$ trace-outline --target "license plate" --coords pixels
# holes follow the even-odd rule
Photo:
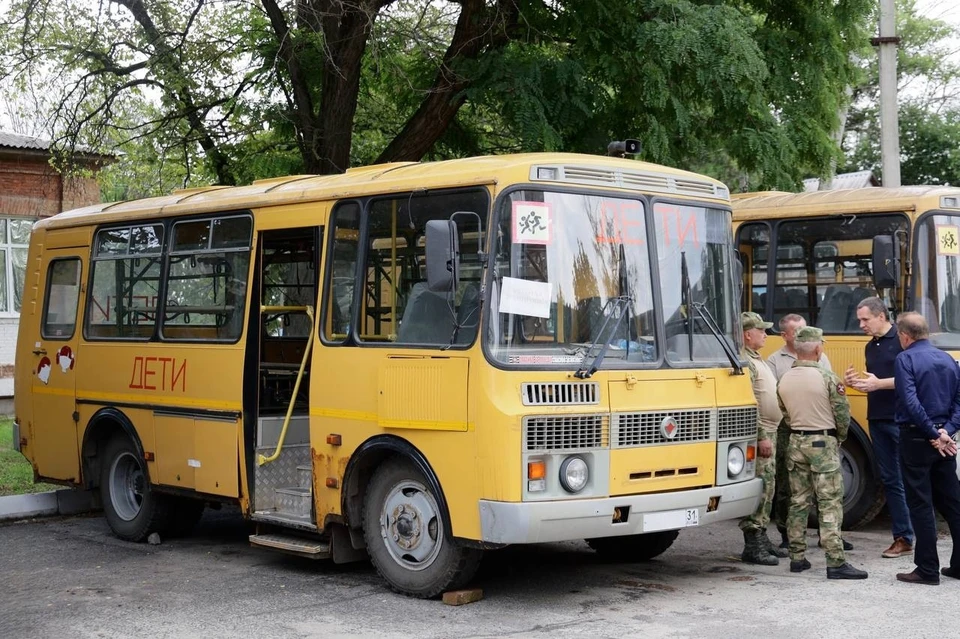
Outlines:
[[[684,509],[651,513],[645,513],[643,516],[643,528],[644,532],[652,532],[666,530],[671,530],[699,525],[699,510],[696,508]]]

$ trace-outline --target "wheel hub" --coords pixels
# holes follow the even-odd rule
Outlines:
[[[383,506],[381,518],[381,533],[386,547],[396,562],[411,570],[421,570],[431,566],[442,546],[442,537],[438,523],[438,508],[435,500],[425,487],[417,482],[405,481],[394,487],[388,494]]]

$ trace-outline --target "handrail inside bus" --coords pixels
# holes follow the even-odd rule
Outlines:
[[[275,451],[270,456],[258,455],[258,465],[261,466],[276,460],[281,453],[299,389],[315,337],[316,325],[314,310],[312,306],[261,306],[261,315],[268,313],[301,312],[305,312],[311,320],[311,326],[310,337],[307,341],[288,408],[284,420]]]

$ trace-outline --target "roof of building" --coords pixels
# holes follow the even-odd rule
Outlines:
[[[804,191],[809,192],[815,191],[849,189],[872,187],[876,187],[880,186],[879,180],[873,175],[871,170],[860,171],[835,175],[831,180],[824,181],[819,178],[811,178],[803,181],[804,187]]]
[[[17,149],[40,150],[49,150],[51,145],[50,141],[30,136],[22,135],[8,132],[0,131],[0,147],[4,147]]]

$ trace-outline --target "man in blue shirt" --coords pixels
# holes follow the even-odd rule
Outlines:
[[[901,430],[900,443],[902,472],[908,506],[915,533],[914,571],[895,575],[900,582],[937,585],[941,574],[960,579],[960,547],[955,543],[949,567],[939,570],[935,507],[946,520],[954,541],[960,540],[960,483],[957,479],[956,446],[952,436],[960,426],[960,369],[952,357],[928,343],[928,324],[919,313],[906,313],[897,318],[898,335],[903,351],[896,359],[894,374],[897,398],[896,421]]]
[[[864,299],[857,305],[856,314],[861,329],[872,338],[865,347],[866,373],[860,376],[850,367],[846,372],[846,385],[867,394],[867,415],[870,435],[891,519],[893,544],[881,553],[882,558],[895,558],[912,553],[914,534],[905,498],[900,466],[900,431],[894,419],[896,396],[894,388],[894,363],[902,349],[898,340],[896,327],[891,323],[886,305],[880,298],[875,296]]]

